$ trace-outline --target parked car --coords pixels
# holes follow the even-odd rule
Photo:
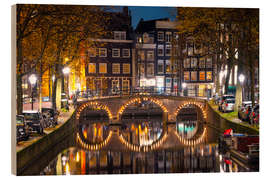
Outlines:
[[[52,108],[42,108],[42,115],[44,120],[45,128],[48,127],[54,127],[58,124],[57,119],[58,121],[59,112],[55,110]]]
[[[235,96],[231,95],[224,95],[219,99],[218,106],[218,110],[221,111],[222,109],[222,105],[226,99],[235,99]]]
[[[252,107],[252,102],[250,101],[245,101],[243,102],[241,107],[239,107],[238,114],[238,118],[241,120],[249,122],[249,115],[251,111]]]
[[[256,104],[252,109],[249,116],[250,122],[250,124],[254,124],[256,116],[258,115],[259,117],[259,104]]]
[[[36,111],[24,111],[23,113],[25,120],[26,124],[28,127],[29,132],[34,133],[44,134],[43,133],[44,125],[44,121],[42,116],[40,112]]]
[[[16,118],[16,132],[17,130],[16,137],[17,143],[21,141],[24,141],[28,139],[29,138],[29,134],[26,128],[25,119],[24,121],[24,116],[22,115],[17,115]]]
[[[225,99],[223,103],[222,102],[221,111],[224,112],[234,111],[235,101],[235,99]]]

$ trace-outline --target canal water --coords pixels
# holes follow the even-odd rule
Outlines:
[[[126,149],[120,149],[107,147],[107,148],[96,150],[91,150],[84,148],[78,143],[71,147],[64,149],[53,159],[46,166],[40,173],[40,175],[56,175],[101,174],[133,174],[156,173],[179,173],[220,172],[241,172],[250,171],[250,169],[242,164],[231,159],[225,154],[219,154],[218,141],[219,133],[214,129],[205,125],[202,120],[199,110],[193,107],[189,107],[179,112],[176,123],[170,125],[172,131],[177,133],[178,137],[187,140],[195,139],[201,135],[204,126],[207,130],[202,142],[195,146],[189,145],[179,145],[167,148],[165,147],[146,152],[139,152]],[[127,143],[140,147],[149,146],[162,138],[164,129],[168,129],[168,124],[163,122],[162,114],[152,106],[150,114],[149,110],[143,111],[143,109],[134,109],[134,107],[130,107],[123,116],[119,132]],[[83,142],[92,145],[99,144],[105,141],[110,134],[110,126],[107,119],[103,115],[99,117],[94,117],[89,113],[84,115],[78,126],[77,131]],[[172,135],[165,140],[169,143]],[[110,146],[117,146],[117,144],[111,143]],[[136,114],[135,112],[141,112]]]

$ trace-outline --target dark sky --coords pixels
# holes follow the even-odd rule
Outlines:
[[[131,12],[132,18],[132,25],[134,29],[136,28],[137,24],[142,17],[145,20],[149,20],[161,18],[165,18],[167,17],[171,19],[172,20],[174,20],[176,15],[176,8],[170,7],[150,7],[130,6],[128,7]]]

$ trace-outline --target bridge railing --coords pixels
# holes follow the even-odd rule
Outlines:
[[[116,89],[118,88],[110,89],[106,89],[90,90],[82,91],[78,91],[73,95],[77,98],[86,98],[99,97],[118,96],[122,96],[141,95],[155,95],[174,96],[183,96],[183,93],[177,89],[168,88],[162,87],[130,87],[132,88],[122,89]]]

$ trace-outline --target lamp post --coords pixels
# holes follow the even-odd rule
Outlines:
[[[245,78],[246,77],[242,74],[239,75],[239,79],[242,89],[242,100],[243,98],[243,85]]]
[[[32,90],[31,95],[31,106],[33,111],[33,88],[35,85],[37,81],[37,78],[35,74],[32,74],[31,76],[30,74],[29,81],[31,85],[31,92]]]
[[[183,92],[183,96],[186,96],[186,92],[185,94],[187,84],[185,83],[186,82],[182,83]]]

